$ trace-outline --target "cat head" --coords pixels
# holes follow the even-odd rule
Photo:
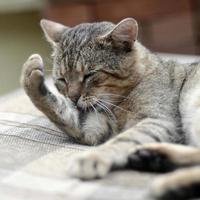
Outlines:
[[[138,30],[137,22],[132,18],[126,18],[117,24],[109,23],[111,22],[89,23],[80,24],[74,27],[68,27],[58,23],[47,20],[41,20],[41,26],[47,39],[53,47],[53,60],[54,64],[53,71],[53,79],[58,90],[65,96],[70,98],[74,103],[78,107],[84,110],[88,108],[95,107],[101,108],[110,107],[125,96],[133,85],[132,81],[133,73],[132,65],[134,64],[135,60],[134,61],[135,42],[137,38]]]

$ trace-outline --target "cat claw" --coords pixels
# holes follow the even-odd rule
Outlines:
[[[67,167],[67,175],[71,176],[72,177],[79,178],[83,180],[95,179],[104,177],[107,175],[111,168],[111,164],[110,160],[104,157],[103,156],[103,155],[97,152],[84,152],[84,153],[76,155],[71,159]]]

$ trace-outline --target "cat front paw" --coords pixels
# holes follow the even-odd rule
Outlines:
[[[43,62],[41,56],[37,54],[34,54],[30,56],[23,66],[23,68],[21,78],[21,83],[25,90],[28,94],[30,96],[44,96],[47,91],[47,90],[44,83],[44,69]]]
[[[100,178],[105,177],[111,169],[112,164],[110,160],[98,151],[89,151],[87,152],[81,153],[77,155],[76,155],[72,158],[71,159],[67,167],[67,173],[69,176],[79,178],[85,180]]]

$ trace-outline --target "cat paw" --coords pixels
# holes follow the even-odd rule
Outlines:
[[[172,170],[176,167],[172,161],[169,158],[161,149],[165,147],[164,145],[156,144],[149,144],[140,147],[135,150],[135,149],[129,154],[128,161],[128,166],[133,169],[141,170],[141,171],[160,172],[167,172]]]
[[[107,158],[103,156],[100,152],[94,151],[89,151],[74,156],[70,161],[67,168],[67,173],[69,176],[79,178],[85,180],[101,178],[107,175],[108,173],[111,169],[111,161]]]
[[[41,56],[37,54],[34,54],[30,56],[23,66],[22,74],[21,79],[21,83],[27,93],[33,95],[44,95],[46,91],[44,83],[44,71],[43,62]]]

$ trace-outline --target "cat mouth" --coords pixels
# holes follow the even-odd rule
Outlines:
[[[95,104],[90,104],[86,106],[84,105],[85,106],[81,105],[80,105],[76,104],[78,105],[76,106],[79,111],[84,112],[90,112],[95,109],[92,109],[97,107],[97,105]]]
[[[94,112],[98,112],[102,111],[102,108],[96,103],[91,103],[86,106],[80,105],[78,105],[76,106],[79,112],[86,113]]]
[[[81,112],[87,113],[92,112],[111,112],[110,108],[110,104],[107,100],[95,98],[89,99],[86,101],[85,101],[81,98],[80,98],[77,103],[76,105],[77,109]]]
[[[106,106],[106,105],[99,104],[97,100],[96,102],[90,103],[86,105],[88,106],[84,105],[78,105],[76,106],[80,114],[86,115],[90,113],[95,113],[97,117],[98,114],[102,114],[103,113],[107,115],[110,120],[116,120],[116,119],[113,112],[107,107]]]
[[[80,97],[76,105],[77,109],[82,112],[89,112],[96,111],[98,109],[99,111],[98,100],[95,98],[90,98],[84,97],[86,98]]]

